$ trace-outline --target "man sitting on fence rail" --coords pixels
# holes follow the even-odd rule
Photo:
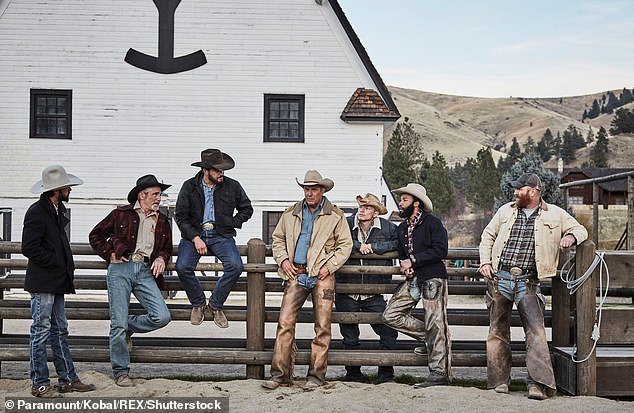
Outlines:
[[[65,308],[64,294],[74,293],[74,261],[65,228],[69,221],[66,208],[63,202],[68,202],[72,186],[83,184],[81,179],[66,172],[61,165],[53,165],[43,169],[42,178],[31,189],[32,193],[41,194],[39,200],[29,207],[25,215],[22,236],[22,254],[28,258],[24,289],[30,293],[32,323],[30,329],[30,376],[32,383],[31,395],[43,398],[58,398],[60,394],[74,391],[83,392],[95,390],[95,385],[82,383],[76,373],[67,340],[68,332],[68,325]],[[50,385],[46,346],[50,338],[53,355],[53,361],[58,377],[57,391]]]
[[[480,264],[479,272],[487,279],[487,304],[489,308],[490,326],[487,342],[487,386],[499,393],[508,393],[512,363],[510,339],[511,313],[514,301],[518,309],[526,337],[526,364],[528,372],[528,398],[542,400],[557,391],[544,325],[543,310],[544,301],[539,288],[539,280],[556,276],[559,250],[583,242],[587,237],[587,230],[564,210],[554,205],[548,204],[541,199],[542,183],[538,175],[527,173],[511,183],[514,189],[515,201],[501,206],[483,232],[479,248]]]
[[[160,290],[166,288],[162,273],[171,256],[172,248],[171,227],[167,216],[159,211],[160,193],[172,185],[159,183],[154,175],[145,175],[137,180],[136,185],[129,193],[127,199],[129,204],[115,209],[93,228],[89,236],[90,244],[97,254],[108,262],[107,279],[110,319],[110,330],[109,339],[111,364],[116,385],[123,387],[135,386],[129,375],[130,352],[132,345],[131,334],[153,331],[168,324],[170,320],[170,314]],[[140,315],[129,315],[129,304],[132,292],[146,312]]]
[[[352,252],[364,255],[371,254],[382,254],[396,250],[398,241],[396,227],[392,222],[378,216],[388,212],[375,195],[369,193],[364,196],[358,195],[356,199],[359,205],[358,212],[347,218],[353,241],[353,247]],[[335,298],[335,308],[341,312],[373,312],[382,314],[386,307],[386,302],[381,294],[352,294],[336,293]],[[342,274],[338,272],[336,276],[336,283],[340,285],[348,283],[359,284],[373,284],[390,283],[392,274]],[[370,326],[380,338],[379,349],[384,350],[395,350],[398,332],[382,323],[375,323]],[[343,344],[345,349],[360,349],[359,337],[360,333],[359,324],[349,324],[339,323],[340,331],[343,337]],[[393,259],[350,259],[345,264],[349,265],[393,266]],[[394,370],[392,366],[378,366],[376,384],[392,381],[394,377]],[[346,379],[352,381],[364,381],[360,366],[346,366]]]
[[[312,293],[312,298],[315,328],[315,337],[311,346],[311,354],[305,389],[313,389],[325,384],[328,351],[331,339],[331,319],[334,296],[334,274],[345,262],[349,256],[352,248],[352,241],[344,213],[323,195],[334,187],[334,182],[327,178],[323,178],[317,170],[309,170],[306,174],[303,182],[296,181],[304,189],[304,199],[289,207],[282,215],[272,235],[273,256],[279,267],[279,276],[287,281],[281,305],[271,368],[271,379],[262,383],[263,387],[272,390],[282,385],[291,385],[293,377],[295,354],[295,330],[298,314],[308,295]]]
[[[250,219],[253,213],[251,202],[239,182],[224,175],[224,171],[232,169],[236,163],[229,155],[217,149],[207,149],[201,152],[201,161],[191,165],[202,168],[198,174],[184,183],[178,195],[175,213],[175,219],[180,230],[182,238],[179,244],[179,250],[176,266],[178,276],[192,306],[190,321],[192,325],[200,325],[204,320],[206,310],[209,310],[217,327],[226,328],[230,325],[222,309],[231,289],[236,283],[243,271],[243,263],[234,239],[236,233],[235,228],[241,228],[243,223]],[[195,275],[195,269],[201,256],[209,252],[213,253],[223,264],[224,273],[217,283],[207,306],[205,294],[199,281]]]
[[[448,276],[444,262],[448,252],[448,239],[447,232],[440,219],[431,214],[433,207],[431,199],[427,195],[426,190],[421,184],[411,183],[406,186],[392,191],[401,198],[399,204],[400,209],[399,216],[406,219],[398,226],[398,247],[401,273],[407,278],[397,289],[388,303],[384,313],[384,318],[387,325],[422,342],[423,346],[415,348],[414,352],[421,355],[428,351],[428,363],[429,375],[426,381],[414,385],[415,388],[443,385],[447,385],[451,380],[451,345],[447,317]],[[411,314],[420,299],[424,312],[424,321],[419,320]]]

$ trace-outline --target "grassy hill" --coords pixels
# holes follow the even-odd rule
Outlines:
[[[421,134],[422,146],[428,158],[437,150],[444,155],[449,164],[463,161],[469,157],[475,157],[478,150],[483,147],[499,148],[493,152],[496,160],[508,149],[514,136],[522,146],[531,137],[536,143],[548,127],[554,135],[573,125],[585,136],[591,126],[595,134],[601,125],[609,129],[613,115],[602,115],[585,123],[581,122],[583,111],[591,106],[594,99],[600,100],[604,92],[591,95],[556,98],[524,98],[520,97],[500,98],[481,98],[446,95],[390,86],[389,90],[403,117],[408,117],[417,132]],[[620,135],[610,138],[609,151],[609,167],[628,167],[634,165],[634,135]],[[578,151],[576,160],[565,167],[579,166],[589,159],[590,148],[584,148]],[[393,130],[387,130],[384,141],[386,146]],[[553,160],[546,166],[555,167],[557,162]],[[634,103],[624,106],[630,109],[634,108]],[[618,96],[620,89],[613,92]]]

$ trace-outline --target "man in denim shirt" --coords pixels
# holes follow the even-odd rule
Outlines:
[[[263,388],[273,390],[282,385],[288,385],[292,383],[295,356],[295,328],[299,312],[308,295],[312,294],[316,336],[312,342],[310,362],[305,389],[314,389],[324,384],[327,366],[327,355],[331,339],[331,319],[334,296],[334,274],[345,262],[351,253],[352,241],[343,211],[332,204],[323,194],[334,188],[334,182],[327,178],[323,178],[317,170],[310,170],[306,174],[303,182],[296,181],[304,189],[304,199],[289,207],[283,214],[272,235],[273,241],[272,246],[274,259],[279,265],[278,275],[287,281],[281,305],[274,350],[271,366],[271,379],[262,383]]]

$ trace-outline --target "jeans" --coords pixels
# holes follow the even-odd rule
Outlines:
[[[527,283],[519,280],[524,280],[531,277],[527,275],[521,276],[513,276],[507,271],[499,270],[495,275],[497,279],[497,288],[500,294],[510,301],[514,302],[518,307],[521,300],[527,293]]]
[[[203,231],[201,237],[207,246],[210,253],[214,255],[222,262],[224,273],[217,282],[210,299],[210,304],[213,309],[222,309],[231,289],[238,280],[243,270],[243,263],[235,242],[234,238],[222,236],[216,230],[211,231]],[[179,246],[179,251],[176,266],[178,276],[193,307],[199,307],[205,304],[205,294],[201,285],[194,272],[200,257],[192,241],[181,239]]]
[[[33,388],[50,384],[46,347],[47,341],[50,339],[53,356],[53,361],[58,377],[58,383],[72,383],[79,380],[75,370],[67,340],[68,332],[68,325],[65,310],[64,294],[31,293],[31,307],[32,323],[30,329],[30,376]]]
[[[338,293],[335,296],[335,307],[338,312],[366,312],[383,313],[386,307],[386,303],[382,295],[375,295],[363,300],[355,300],[346,294]],[[379,342],[379,350],[395,350],[398,333],[393,329],[382,323],[378,324],[371,324],[372,329],[380,337]],[[344,348],[351,349],[360,350],[361,346],[359,342],[359,338],[360,332],[358,324],[346,324],[340,323],[339,326],[343,341]],[[394,375],[394,370],[392,366],[379,366],[378,370],[377,379],[379,382],[392,379]],[[361,379],[361,375],[360,366],[346,366],[347,376],[351,379]]]
[[[109,339],[111,364],[115,378],[129,373],[130,357],[125,337],[134,333],[143,333],[153,331],[168,324],[170,320],[170,313],[153,276],[149,264],[143,263],[125,262],[127,263],[112,263],[108,266],[107,277],[107,283],[110,314],[110,328]],[[135,296],[145,311],[141,314],[129,315],[129,306],[131,294]]]

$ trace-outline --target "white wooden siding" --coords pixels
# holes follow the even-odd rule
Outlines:
[[[37,198],[28,191],[46,165],[59,162],[86,182],[72,192],[73,242],[86,242],[89,229],[116,204],[121,204],[138,176],[151,173],[174,186],[167,191],[174,203],[182,182],[198,172],[189,164],[200,159],[200,150],[213,147],[222,149],[236,159],[236,168],[226,173],[242,182],[256,209],[254,216],[239,233],[238,242],[261,236],[263,210],[280,210],[303,195],[294,178],[302,179],[306,169],[317,169],[336,183],[328,197],[341,206],[355,206],[354,196],[368,192],[381,193],[381,157],[383,128],[382,124],[346,124],[338,118],[356,87],[376,88],[329,5],[318,6],[313,0],[245,1],[182,0],[175,17],[175,57],[202,49],[209,63],[192,71],[166,75],[141,70],[123,61],[129,47],[156,56],[158,13],[152,1],[61,0],[57,1],[16,0],[2,3],[7,8],[0,17],[0,173],[1,177],[0,206],[14,208],[13,239],[19,239],[24,209]],[[72,140],[29,139],[29,89],[73,89]],[[263,143],[263,94],[305,94],[305,143]]]

